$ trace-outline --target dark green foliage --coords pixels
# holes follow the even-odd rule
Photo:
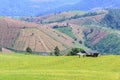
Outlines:
[[[2,47],[0,45],[0,53],[2,51]]]
[[[70,19],[76,19],[81,17],[83,16],[79,15],[75,14],[77,15],[71,17]]]
[[[84,43],[80,40],[79,43],[82,44]]]
[[[77,53],[85,51],[83,49],[79,48],[72,48],[72,50],[68,53],[69,57],[71,55],[77,55]]]
[[[64,28],[69,26],[62,26],[56,25],[52,27],[55,29],[60,28]]]
[[[29,47],[27,47],[26,50],[27,53],[32,54],[32,49]]]
[[[98,15],[98,13],[96,12],[89,12],[85,14],[81,17],[85,17]]]
[[[89,19],[83,23],[85,24],[83,25],[88,25],[95,24],[95,21]]]
[[[50,52],[50,56],[53,56],[55,54],[52,52]]]
[[[89,42],[89,39],[86,37],[93,32],[93,29],[91,29],[89,33],[88,33],[84,31],[83,30],[84,36],[84,41],[85,39],[84,45],[88,47],[88,48],[92,48],[92,47]]]
[[[79,15],[75,14],[77,15],[71,17],[70,19],[75,19],[83,17],[86,17],[98,15],[98,13],[96,12],[89,12],[83,15]]]
[[[71,28],[68,26],[54,26],[55,29],[60,31],[61,32],[66,34],[71,37],[71,38],[76,39],[76,38],[73,33]]]
[[[94,49],[95,49],[103,53],[117,54],[120,54],[120,37],[116,34],[110,34],[108,35],[101,40],[101,41],[94,45]]]
[[[109,27],[113,29],[120,29],[120,9],[112,9],[108,10],[109,12],[108,13],[105,17],[101,22],[102,25]]]
[[[60,55],[60,51],[58,47],[56,46],[54,50],[54,54],[57,56],[59,56]]]
[[[47,22],[42,22],[45,23],[51,23],[58,22],[62,22],[68,19],[69,18],[67,18],[64,16],[59,19],[51,21],[53,20],[51,20]]]

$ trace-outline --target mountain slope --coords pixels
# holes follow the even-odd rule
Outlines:
[[[108,9],[108,14],[102,19],[100,23],[101,23],[101,25],[114,29],[119,29],[120,31],[120,23],[119,18],[120,20],[120,16],[119,12],[120,14],[120,9]]]
[[[55,46],[57,46],[61,49],[59,50],[64,50],[69,47],[73,47],[74,46],[73,42],[74,40],[68,36],[60,32],[43,25],[39,25],[34,23],[30,23],[22,21],[16,20],[9,18],[0,18],[0,45],[3,47],[12,49],[20,51],[25,51],[28,46],[32,48],[33,51],[38,52],[50,52],[54,50]]]
[[[119,20],[118,22],[119,16],[119,10],[116,11],[116,8],[115,11],[112,8],[111,10],[111,14],[109,10],[100,10],[89,12],[82,12],[82,13],[79,11],[71,12],[67,12],[56,14],[49,15],[41,17],[26,17],[21,19],[27,21],[29,22],[27,22],[16,20],[9,18],[0,18],[0,28],[2,34],[0,34],[1,38],[0,37],[1,41],[0,42],[3,47],[5,47],[21,51],[25,51],[26,47],[30,46],[31,47],[33,51],[37,52],[48,52],[53,51],[55,46],[57,46],[61,49],[59,50],[64,50],[68,49],[72,47],[80,47],[86,49],[90,48],[91,49],[97,50],[103,54],[107,54],[111,53],[116,54],[120,54],[120,48],[119,50],[120,42],[119,43],[120,35],[120,31],[116,29],[119,29]],[[109,19],[108,15],[110,15],[112,18]],[[114,24],[114,21],[117,21],[116,24]],[[61,20],[61,17],[65,19]],[[32,22],[37,22],[35,23],[30,23]],[[108,26],[110,25],[110,22],[112,26]],[[114,26],[115,28],[111,27]],[[117,24],[118,26],[115,25]]]
[[[119,10],[115,9],[110,9],[112,10],[99,10],[86,13],[80,14],[71,14],[72,16],[67,17],[69,18],[63,18],[65,19],[59,22],[59,17],[57,19],[57,16],[59,16],[62,14],[62,16],[64,16],[66,15],[62,13],[52,15],[52,16],[45,17],[47,18],[43,18],[37,17],[39,18],[34,18],[35,20],[40,19],[45,23],[42,24],[46,25],[50,25],[48,26],[54,29],[62,32],[66,34],[72,38],[80,44],[87,46],[89,48],[100,51],[100,52],[109,54],[110,53],[116,54],[120,54],[120,50],[119,48],[120,44],[119,41],[120,35],[120,31],[116,29],[119,29],[119,20],[118,20],[120,16],[119,15]],[[108,15],[110,15],[110,21]],[[36,22],[39,23],[39,22],[40,21]],[[69,16],[69,11],[68,14]],[[116,41],[118,42],[115,42]]]

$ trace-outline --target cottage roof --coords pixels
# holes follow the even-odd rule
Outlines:
[[[84,51],[88,54],[91,54],[98,53],[98,51],[94,50],[88,50]]]
[[[77,55],[81,55],[81,56],[86,54],[80,52],[78,53],[77,54]]]

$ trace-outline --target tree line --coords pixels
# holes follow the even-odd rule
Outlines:
[[[84,50],[80,48],[73,48],[69,51],[68,52],[67,54],[66,52],[66,56],[73,56],[78,54],[76,53],[83,52],[84,52]],[[51,52],[50,55],[51,55],[54,56],[52,55],[57,56],[61,56],[62,54],[61,55],[60,50],[58,46],[57,45],[54,49],[54,52]],[[33,54],[33,52],[31,48],[29,47],[27,47],[26,50],[27,54]]]

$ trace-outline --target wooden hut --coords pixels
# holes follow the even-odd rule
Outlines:
[[[86,57],[84,56],[89,57],[98,57],[99,53],[100,54],[98,51],[90,50],[86,50],[86,51],[78,53],[77,54],[79,57],[80,59],[80,56]]]

